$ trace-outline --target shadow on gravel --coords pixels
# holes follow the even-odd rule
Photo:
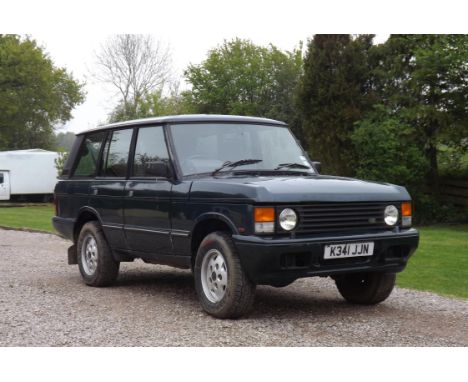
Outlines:
[[[153,271],[149,271],[127,272],[120,274],[115,286],[116,287],[138,287],[145,286],[149,288],[167,288],[176,289],[181,291],[193,286],[193,278],[190,272],[171,273],[157,270]]]
[[[280,319],[299,317],[305,315],[323,318],[336,316],[342,313],[346,316],[353,317],[372,314],[377,317],[396,311],[388,302],[375,306],[362,306],[349,304],[339,296],[330,296],[330,291],[326,291],[327,295],[315,288],[308,291],[294,289],[294,284],[284,288],[277,288],[265,286],[258,286],[254,306],[250,315],[246,318],[251,319],[270,318],[274,317]],[[121,273],[117,282],[113,287],[135,293],[149,294],[168,301],[174,301],[175,296],[180,299],[175,303],[182,304],[187,304],[186,309],[193,309],[193,304],[198,304],[192,273],[188,271],[162,271],[158,270],[146,271],[128,271]]]
[[[384,303],[376,306],[362,306],[349,304],[338,296],[336,298],[328,296],[326,297],[314,292],[313,290],[308,293],[304,291],[299,292],[290,287],[280,289],[265,287],[259,287],[257,291],[256,300],[253,310],[249,318],[264,318],[274,316],[281,319],[288,318],[292,319],[299,316],[306,315],[323,318],[328,317],[334,317],[341,314],[348,317],[352,317],[371,314],[377,316],[388,314],[396,309]]]

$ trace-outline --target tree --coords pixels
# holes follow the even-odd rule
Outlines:
[[[373,108],[365,113],[356,124],[351,136],[354,153],[353,163],[358,177],[400,184],[408,187],[414,201],[417,220],[426,222],[463,220],[463,213],[439,199],[439,162],[451,167],[452,174],[460,172],[463,159],[467,152],[468,142],[468,49],[468,37],[461,35],[392,35],[384,44],[371,48],[369,58],[369,70],[372,89],[377,94]]]
[[[189,94],[185,92],[180,93],[176,92],[164,97],[161,91],[157,91],[146,96],[138,101],[137,110],[126,110],[124,105],[122,102],[117,105],[111,113],[109,117],[109,123],[117,122],[127,120],[129,115],[131,114],[133,118],[147,118],[151,117],[172,115],[189,114],[196,112],[190,100]]]
[[[57,150],[69,152],[71,149],[75,138],[75,134],[71,132],[60,132],[56,135],[55,140],[55,145]]]
[[[299,125],[294,107],[294,91],[302,71],[302,60],[301,47],[291,52],[284,52],[272,45],[266,47],[255,45],[250,40],[237,39],[226,41],[221,45],[209,51],[205,60],[200,65],[190,65],[184,73],[187,80],[193,87],[188,95],[196,110],[201,113],[250,115],[265,117],[287,121],[296,131]]]
[[[55,67],[52,61],[32,38],[21,38],[16,35],[0,35],[0,150],[11,149],[41,148],[48,149],[53,147],[54,143],[53,131],[56,125],[70,120],[73,108],[84,100],[83,85],[76,81],[65,69]]]
[[[371,52],[373,35],[360,35],[353,39],[351,35],[316,35],[309,42],[304,61],[304,73],[298,89],[297,104],[301,112],[308,146],[312,156],[324,162],[324,168],[327,172],[342,175],[354,175],[353,162],[354,150],[350,137],[355,128],[355,123],[361,119],[366,112],[370,110],[375,99],[375,90],[372,85],[370,69],[371,61]]]
[[[57,176],[60,177],[63,171],[63,169],[68,158],[69,154],[69,152],[65,151],[59,151],[58,154],[57,158],[54,159],[55,166],[57,171]]]
[[[363,119],[356,123],[356,128],[352,134],[351,139],[354,146],[355,155],[353,165],[357,177],[370,180],[388,182],[407,186],[414,197],[421,191],[421,185],[424,185],[429,163],[424,154],[423,148],[419,143],[419,137],[414,129],[404,117],[381,105],[376,105],[373,111],[367,113]]]
[[[375,75],[382,97],[381,103],[401,118],[404,118],[413,129],[421,148],[430,165],[427,178],[437,192],[439,180],[439,166],[438,162],[439,148],[443,145],[461,150],[468,133],[468,35],[392,35],[387,42],[378,48],[380,66],[376,68]]]
[[[121,111],[125,112],[126,119],[135,117],[138,113],[138,108],[145,97],[152,93],[160,91],[171,78],[171,59],[169,47],[163,47],[161,43],[156,41],[149,35],[127,34],[119,34],[108,39],[96,56],[99,69],[93,76],[97,79],[114,87],[118,92],[120,96],[119,102]]]

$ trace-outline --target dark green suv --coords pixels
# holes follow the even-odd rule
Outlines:
[[[410,197],[405,188],[396,185],[329,176],[319,174],[320,162],[311,162],[285,123],[261,118],[230,116],[187,115],[139,120],[113,124],[78,134],[60,180],[55,189],[56,215],[53,219],[55,229],[74,242],[68,253],[68,263],[78,265],[85,283],[92,286],[108,286],[117,279],[120,263],[140,258],[149,263],[164,264],[193,270],[196,290],[204,310],[217,317],[237,317],[246,313],[253,303],[256,284],[283,287],[302,277],[328,276],[334,279],[341,294],[349,303],[376,304],[387,298],[394,287],[396,272],[402,271],[418,244],[418,232],[411,227],[412,211]]]

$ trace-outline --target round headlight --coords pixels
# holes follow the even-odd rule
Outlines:
[[[283,230],[289,231],[295,228],[297,224],[298,218],[297,220],[297,215],[294,210],[289,208],[284,208],[281,212],[279,216],[279,223]]]
[[[386,224],[392,226],[396,224],[398,220],[398,210],[394,205],[390,205],[386,207],[384,213],[384,220]]]

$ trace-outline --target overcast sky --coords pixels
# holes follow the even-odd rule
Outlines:
[[[75,35],[48,33],[31,34],[46,51],[57,65],[63,67],[72,72],[75,78],[85,82],[86,98],[85,102],[73,111],[74,118],[58,131],[70,131],[77,132],[94,127],[100,122],[105,122],[108,114],[116,104],[115,90],[89,77],[91,72],[96,69],[94,54],[109,35],[104,34],[94,35]],[[206,56],[207,51],[221,43],[225,39],[230,39],[235,37],[248,38],[259,44],[266,44],[271,43],[285,50],[291,50],[298,46],[300,40],[305,41],[314,33],[305,31],[292,21],[283,25],[281,33],[266,34],[262,29],[255,29],[247,32],[224,30],[218,29],[216,33],[199,35],[195,33],[189,36],[175,33],[168,36],[154,34],[154,38],[170,45],[174,70],[181,80],[181,87],[184,88],[183,77],[183,70],[191,63],[200,63]],[[383,41],[388,37],[384,34],[379,34],[376,38],[377,43]]]
[[[199,64],[206,56],[208,49],[215,47],[225,39],[237,37],[251,39],[254,43],[264,45],[271,43],[284,50],[292,50],[301,40],[305,42],[316,33],[377,33],[376,42],[384,42],[389,33],[455,33],[466,28],[466,13],[461,5],[467,2],[427,0],[421,1],[394,0],[380,3],[373,0],[329,0],[325,2],[290,0],[198,0],[194,1],[172,0],[163,1],[153,0],[95,0],[65,1],[44,0],[38,1],[17,0],[3,4],[0,14],[0,32],[28,34],[42,45],[58,66],[65,67],[80,81],[86,81],[86,101],[73,111],[74,118],[66,124],[65,129],[76,132],[93,127],[100,122],[104,122],[117,101],[112,98],[112,93],[101,84],[92,82],[88,73],[94,69],[94,53],[111,33],[148,33],[171,46],[174,70],[180,76],[189,63]]]

